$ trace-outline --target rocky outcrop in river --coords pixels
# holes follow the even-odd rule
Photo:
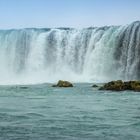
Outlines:
[[[130,81],[124,82],[121,80],[117,80],[119,81],[112,81],[107,83],[102,86],[99,90],[105,90],[120,91],[128,90],[139,91],[140,93],[140,81]]]
[[[52,86],[54,87],[73,87],[73,84],[68,81],[65,81],[59,80],[57,84],[55,85]]]

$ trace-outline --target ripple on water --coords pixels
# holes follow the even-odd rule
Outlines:
[[[25,115],[19,115],[15,114],[15,115],[7,113],[0,113],[0,120],[3,122],[12,122],[25,120],[29,119],[29,117]]]
[[[75,88],[67,89],[52,88],[49,84],[44,86],[40,85],[36,85],[32,86],[27,90],[15,89],[17,88],[12,89],[4,87],[0,96],[0,140],[53,140],[106,140],[139,140],[140,136],[140,118],[139,114],[140,108],[140,102],[139,94],[128,92],[120,93],[94,90],[91,88],[91,84],[79,84]]]

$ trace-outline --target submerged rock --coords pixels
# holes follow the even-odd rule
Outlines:
[[[94,85],[91,87],[96,88],[99,86],[94,84]]]
[[[59,80],[57,84],[52,86],[55,87],[73,87],[73,84],[71,82],[67,81],[65,81]]]
[[[140,91],[140,81],[130,81],[124,82],[121,80],[117,80],[119,81],[112,81],[107,83],[99,89],[101,90],[105,90],[120,91],[129,90]]]
[[[29,88],[25,86],[21,86],[20,89],[27,89]]]

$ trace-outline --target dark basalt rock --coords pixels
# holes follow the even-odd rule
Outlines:
[[[52,86],[54,87],[73,87],[73,84],[68,81],[65,81],[59,80],[57,84],[55,85]]]
[[[99,86],[94,84],[94,85],[91,87],[96,88]]]
[[[99,89],[102,90],[107,90],[118,91],[131,90],[136,91],[140,91],[140,81],[132,81],[124,82],[120,80],[116,81],[112,81],[107,83]]]
[[[29,88],[25,86],[21,86],[20,89],[27,89]]]
[[[134,91],[139,92],[140,92],[140,86],[136,86],[134,89]]]
[[[120,80],[116,81],[112,81],[108,83],[106,83],[102,88],[101,86],[100,90],[108,90],[121,91],[123,90],[123,82]]]

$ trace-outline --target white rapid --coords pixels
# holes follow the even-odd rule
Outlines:
[[[64,28],[52,29],[32,29],[10,30],[0,30],[0,84],[33,84],[49,82],[55,82],[60,79],[65,80],[69,80],[73,82],[101,82],[120,79],[125,80],[129,80],[140,79],[140,22],[135,22],[131,24],[126,26],[114,26],[97,28],[75,29]]]

